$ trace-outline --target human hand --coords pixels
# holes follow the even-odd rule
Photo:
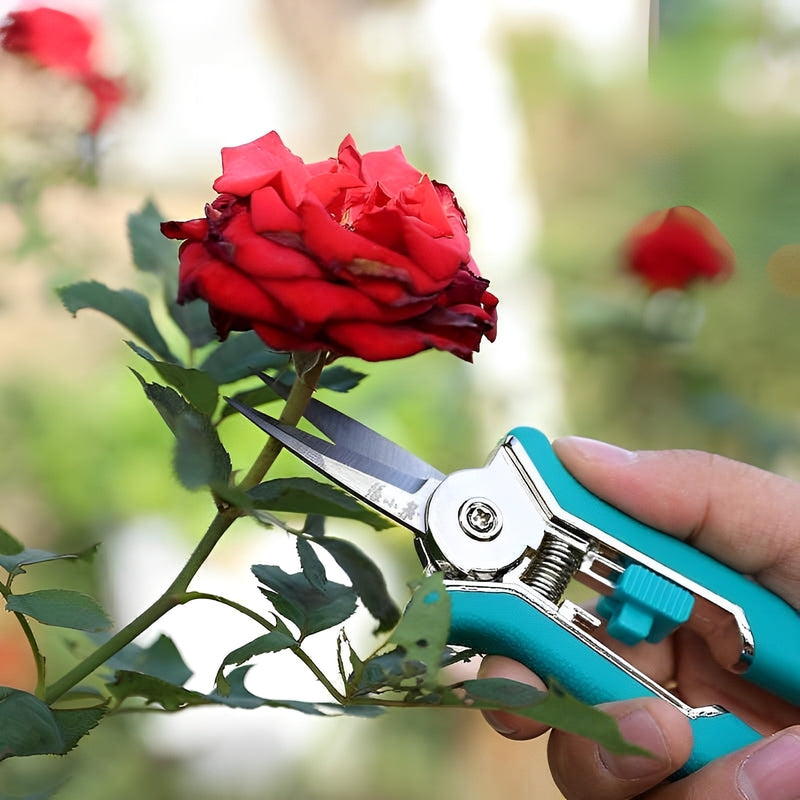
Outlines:
[[[622,735],[652,752],[656,758],[612,755],[590,740],[552,730],[547,751],[555,783],[569,800],[618,800],[646,795],[651,800],[724,798],[734,800],[797,800],[800,796],[800,709],[739,678],[715,662],[701,637],[682,629],[661,644],[627,647],[607,638],[614,649],[661,684],[675,686],[674,692],[692,706],[720,704],[769,738],[717,760],[692,775],[674,783],[663,782],[687,760],[692,747],[692,732],[683,713],[664,701],[644,698],[607,704],[602,707],[618,720]],[[800,610],[800,537],[796,529],[800,516],[800,483],[729,459],[695,451],[658,451],[634,453],[595,441],[570,437],[554,442],[555,451],[567,469],[582,485],[629,515],[688,542],[754,579]],[[501,733],[511,739],[529,739],[548,730],[536,722],[503,712],[486,712],[487,721]],[[488,657],[481,667],[481,677],[506,677],[544,688],[542,680],[523,666],[506,658]]]

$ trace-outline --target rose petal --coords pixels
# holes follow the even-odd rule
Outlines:
[[[408,357],[424,350],[433,348],[451,352],[465,360],[472,361],[472,348],[433,331],[421,330],[414,324],[406,325],[383,325],[372,322],[335,322],[325,327],[325,333],[333,350],[341,355],[354,356],[369,361],[380,361]]]
[[[329,207],[341,194],[344,190],[363,186],[361,180],[355,175],[342,171],[328,171],[311,177],[307,184],[308,193],[315,195],[325,207]]]
[[[256,190],[278,179],[277,188],[282,191],[285,201],[294,208],[299,204],[308,175],[303,161],[288,150],[276,132],[273,131],[253,141],[236,147],[222,148],[223,174],[214,182],[213,187],[217,192],[233,194],[243,198]]]
[[[388,326],[375,322],[357,322],[347,321],[331,323],[325,327],[325,333],[332,349],[341,355],[358,357],[368,361],[380,361],[406,357],[434,346],[429,338],[412,325],[402,327],[394,325]]]
[[[194,296],[203,298],[211,305],[228,313],[251,321],[260,320],[283,324],[291,322],[291,318],[283,308],[246,276],[219,260],[209,259],[203,264],[203,268],[195,273],[193,282]]]
[[[250,210],[253,229],[258,232],[284,231],[301,232],[301,222],[295,210],[288,207],[273,186],[266,186],[254,191],[250,200]]]
[[[230,219],[224,229],[224,240],[226,244],[227,259],[241,271],[256,279],[275,279],[321,277],[322,271],[314,261],[296,249],[279,244],[253,231],[248,214],[238,214]]]
[[[404,188],[417,184],[423,177],[422,173],[411,165],[406,159],[401,147],[397,146],[386,150],[369,152],[361,156],[360,174],[365,184],[370,185],[380,184],[390,195],[398,195]]]
[[[320,280],[293,279],[264,281],[260,285],[264,292],[268,292],[287,313],[313,326],[320,326],[331,320],[347,319],[356,320],[373,320],[391,323],[398,320],[404,320],[420,312],[415,307],[403,306],[384,306],[367,296],[357,287]],[[431,306],[433,302],[428,302],[427,307]]]
[[[399,213],[406,217],[419,220],[420,226],[425,228],[431,237],[447,236],[452,237],[454,233],[452,222],[449,218],[440,200],[439,194],[428,177],[424,175],[417,184],[402,189],[397,196],[396,205]]]
[[[323,339],[314,339],[310,331],[300,328],[295,332],[261,322],[254,322],[252,327],[258,336],[269,346],[274,350],[287,352],[300,351],[329,350],[329,343]]]
[[[181,222],[177,221],[170,221],[162,222],[160,226],[161,233],[166,237],[172,239],[193,239],[202,240],[208,234],[208,221],[204,218],[199,218]]]

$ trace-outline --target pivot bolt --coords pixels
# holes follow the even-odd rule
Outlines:
[[[474,498],[464,502],[459,511],[459,522],[462,529],[468,536],[480,541],[489,541],[493,539],[499,534],[502,527],[502,518],[499,510],[488,500],[484,498]]]

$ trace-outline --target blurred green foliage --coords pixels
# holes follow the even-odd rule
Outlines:
[[[510,52],[542,209],[542,240],[538,256],[556,288],[555,310],[565,369],[568,427],[576,433],[615,440],[629,447],[691,447],[713,450],[764,466],[775,466],[797,448],[796,414],[800,392],[796,337],[798,299],[779,294],[768,282],[765,267],[774,249],[796,240],[800,195],[796,116],[788,110],[746,111],[730,102],[731,71],[738,58],[779,46],[750,3],[712,2],[695,4],[663,3],[661,36],[651,55],[650,80],[630,79],[600,85],[551,39],[522,34],[512,37]],[[676,205],[694,205],[714,220],[738,253],[737,272],[727,284],[696,287],[694,300],[703,306],[706,320],[693,341],[675,342],[648,336],[640,324],[618,325],[620,308],[635,320],[646,307],[645,290],[621,270],[620,247],[628,230],[651,211]]]

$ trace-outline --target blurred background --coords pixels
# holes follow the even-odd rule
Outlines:
[[[139,367],[116,323],[88,310],[71,319],[53,289],[83,278],[152,293],[156,286],[132,267],[126,232],[126,217],[152,198],[167,220],[199,217],[220,169],[219,148],[249,141],[274,128],[306,162],[327,158],[350,132],[363,152],[401,144],[410,162],[453,188],[468,216],[474,257],[500,299],[498,338],[468,365],[439,352],[367,367],[368,381],[335,403],[445,470],[479,464],[504,431],[518,424],[606,439],[631,447],[689,447],[713,450],[800,478],[798,447],[800,297],[793,264],[768,269],[776,249],[800,241],[800,14],[794,0],[570,0],[193,0],[53,0],[48,5],[92,18],[98,26],[98,58],[107,73],[125,77],[127,100],[86,149],[87,98],[80,87],[0,51],[0,525],[30,546],[64,551],[103,540],[99,569],[46,567],[99,596],[122,624],[162,591],[213,515],[207,499],[182,490],[169,471],[170,435],[126,367]],[[506,796],[560,798],[547,773],[544,742],[506,743],[471,713],[407,711],[372,720],[308,718],[289,711],[198,709],[175,715],[116,716],[67,757],[9,760],[0,767],[0,795],[56,796],[65,800],[171,800],[488,798]],[[697,287],[688,306],[660,305],[621,267],[620,248],[627,231],[648,213],[675,205],[695,205],[718,225],[738,254],[737,273],[725,284]],[[291,559],[292,545],[280,535],[242,524],[233,531],[198,578],[198,587],[260,603],[248,565]],[[175,611],[163,621],[196,674],[194,685],[208,692],[219,658],[249,637],[237,620],[206,606]],[[403,599],[416,565],[405,533],[347,530],[386,569],[396,598]],[[258,688],[273,697],[319,697],[319,689],[276,655],[252,672]],[[30,688],[34,674],[10,615],[0,616],[0,683]],[[230,421],[236,466],[244,466],[259,446],[248,427]],[[59,634],[49,642],[53,676],[77,644]],[[369,642],[369,621],[353,635]],[[0,0],[0,16],[20,6]]]

